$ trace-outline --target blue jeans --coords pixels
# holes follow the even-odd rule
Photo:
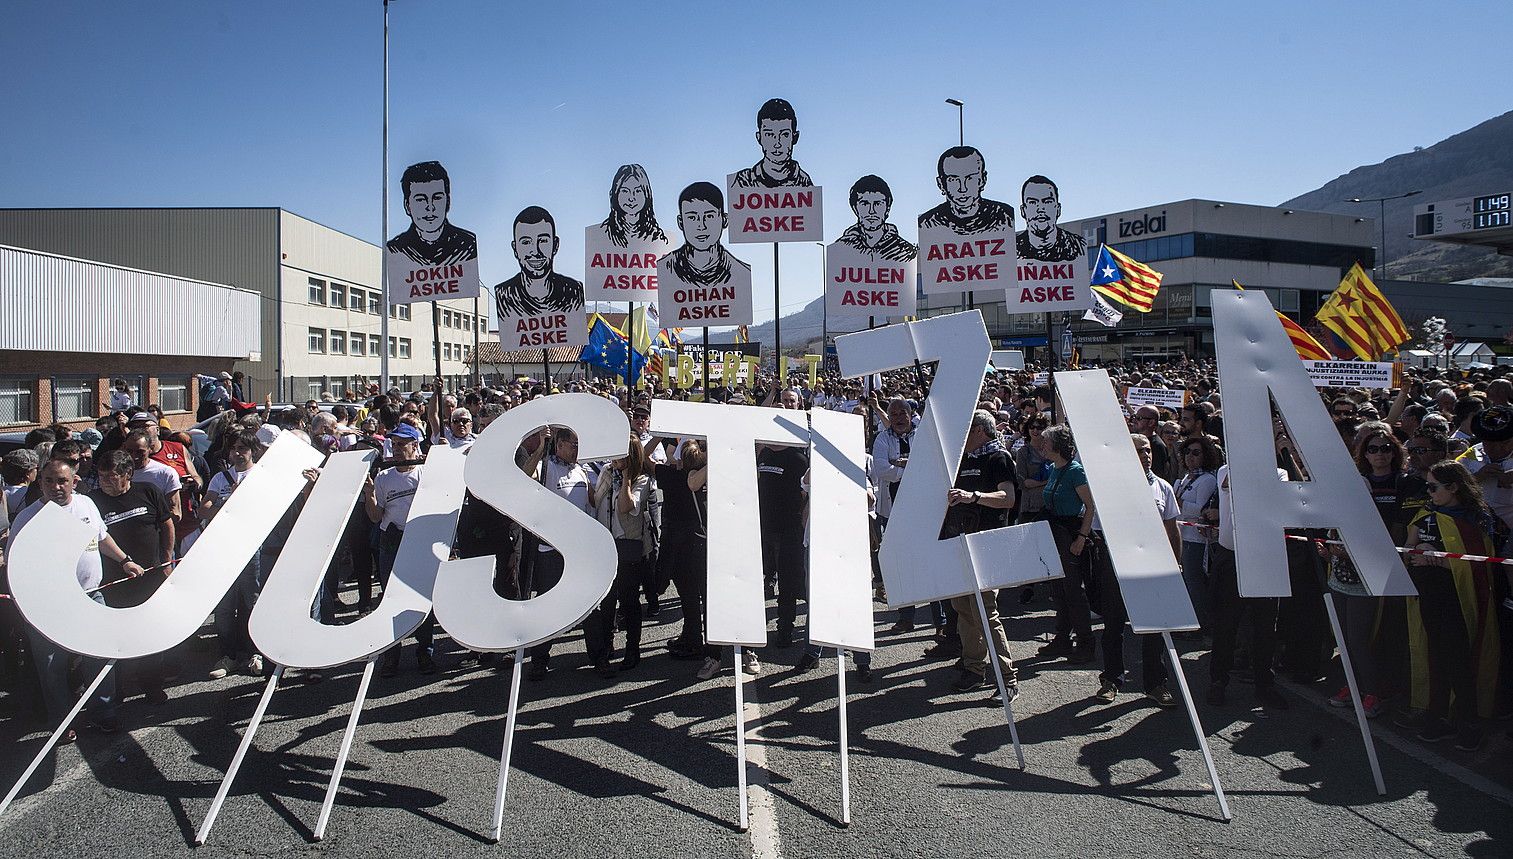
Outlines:
[[[1210,629],[1209,589],[1207,567],[1207,556],[1208,544],[1203,542],[1195,542],[1183,540],[1181,544],[1180,566],[1185,584],[1196,613],[1199,624],[1205,630]]]
[[[381,588],[386,590],[392,573],[398,550],[403,538],[403,530],[391,524],[379,534],[379,565],[377,577]],[[435,613],[429,613],[414,633],[420,651],[429,656],[434,652]],[[387,654],[387,658],[394,662],[398,660],[402,644],[397,643]]]
[[[246,660],[256,652],[248,630],[248,620],[263,585],[267,569],[272,566],[272,561],[260,547],[255,553],[222,598],[214,613],[214,625],[222,656],[237,661]]]
[[[27,632],[42,691],[44,703],[49,718],[60,718],[73,706],[73,696],[69,681],[69,668],[73,654],[57,645],[33,627],[27,626]],[[98,722],[114,719],[117,704],[116,691],[116,671],[112,670],[96,689],[95,696],[88,706],[91,719]],[[92,680],[106,662],[98,658],[81,656],[80,670]],[[101,593],[97,592],[89,595],[102,606],[106,601]]]

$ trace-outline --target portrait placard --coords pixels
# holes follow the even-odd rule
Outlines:
[[[862,252],[838,240],[827,248],[825,294],[828,314],[832,319],[911,316],[916,314],[916,280],[914,259],[891,261]]]
[[[637,164],[628,164],[619,168],[611,184],[609,213],[603,222],[585,229],[585,297],[587,301],[631,302],[636,301],[655,301],[657,297],[656,261],[672,250],[672,243],[656,218],[650,181],[644,168]]]
[[[572,347],[587,345],[587,323],[584,311],[584,284],[554,271],[554,262],[560,243],[553,216],[541,206],[527,206],[514,219],[511,247],[520,269],[518,274],[494,287],[501,346],[506,351],[528,348]]]
[[[730,239],[731,243],[823,241],[822,189],[816,186],[795,160],[794,149],[800,138],[798,121],[793,106],[783,98],[773,98],[763,103],[756,116],[755,139],[761,150],[762,158],[751,167],[727,175],[726,185],[730,206]]]
[[[980,151],[971,146],[956,146],[944,151],[937,160],[936,183],[945,201],[918,217],[920,286],[925,294],[934,294],[967,291],[1005,291],[1017,284],[1014,220],[1013,206],[984,197],[988,175],[985,159]]]
[[[430,161],[409,165],[402,174],[401,187],[404,210],[411,220],[410,228],[392,238],[386,243],[388,302],[393,304],[477,297],[481,292],[476,234],[452,225],[448,217],[452,198],[449,175],[439,162]]]
[[[730,253],[721,241],[726,225],[723,192],[711,182],[694,182],[679,195],[678,223],[685,242],[657,261],[658,293],[658,315],[662,324],[671,327],[732,326],[753,323],[752,290],[750,266]]]
[[[1093,306],[1094,302],[1087,266],[1086,242],[1081,235],[1061,228],[1058,223],[1062,210],[1058,185],[1045,176],[1035,174],[1022,183],[1020,213],[1025,229],[1016,234],[1016,287],[1009,290],[1005,298],[1005,312],[1010,314],[1081,310]]]

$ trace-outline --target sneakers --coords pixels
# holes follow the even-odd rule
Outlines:
[[[720,672],[721,666],[720,659],[713,657],[706,657],[696,675],[699,680],[710,680]]]
[[[1095,658],[1095,647],[1090,640],[1088,643],[1075,646],[1067,658],[1069,663],[1074,664],[1084,664],[1091,663]]]
[[[217,661],[207,675],[210,680],[217,680],[225,678],[229,674],[237,668],[236,662],[227,655]]]
[[[963,671],[959,679],[953,684],[953,688],[958,692],[968,692],[986,688],[990,685],[985,675],[981,675],[970,671]]]
[[[1362,698],[1362,707],[1365,717],[1369,719],[1377,718],[1380,714],[1383,706],[1381,699],[1377,696],[1373,694],[1368,694]]]
[[[1422,729],[1427,724],[1431,717],[1426,710],[1410,710],[1402,713],[1393,720],[1395,725],[1415,731]]]
[[[868,665],[857,665],[855,669],[856,680],[860,683],[865,684],[869,684],[873,682],[875,678],[872,668]]]
[[[924,650],[922,655],[926,658],[935,659],[954,659],[961,656],[962,650],[959,639],[953,639],[937,638],[936,642]]]
[[[1462,751],[1473,752],[1477,751],[1483,746],[1483,734],[1480,728],[1473,726],[1465,726],[1458,731],[1455,748]]]
[[[1049,642],[1041,646],[1037,652],[1037,656],[1044,658],[1052,658],[1068,656],[1073,652],[1073,646],[1070,638],[1063,635],[1058,635]]]
[[[1008,695],[1008,701],[1012,704],[1019,696],[1020,692],[1017,683],[1007,683],[1006,687]],[[995,686],[989,699],[989,703],[998,706],[1003,706],[1003,697]]]
[[[755,676],[761,673],[762,665],[755,651],[748,649],[742,649],[742,671],[747,674]]]
[[[1327,699],[1327,702],[1331,707],[1344,708],[1352,706],[1352,699],[1348,685],[1341,688],[1332,696]]]
[[[263,657],[259,654],[253,654],[246,662],[244,668],[247,675],[256,677],[264,674],[265,667]]]
[[[1177,706],[1178,702],[1175,696],[1164,683],[1146,691],[1146,696],[1150,699],[1160,708],[1173,708]]]
[[[640,653],[638,648],[627,647],[618,668],[619,671],[624,672],[635,669],[639,665],[640,659]]]
[[[1456,735],[1456,731],[1443,719],[1431,717],[1426,720],[1424,725],[1416,735],[1420,741],[1430,743],[1438,743]]]
[[[896,634],[908,633],[914,631],[915,625],[912,620],[899,620],[892,625],[889,631]]]
[[[1118,688],[1113,682],[1106,680],[1102,680],[1094,696],[1094,699],[1106,704],[1112,703],[1116,700],[1118,692]]]
[[[794,669],[795,673],[800,673],[807,672],[814,669],[818,664],[820,658],[809,652],[805,652],[796,665]]]
[[[1268,685],[1255,687],[1255,700],[1266,709],[1281,710],[1290,710],[1290,705],[1286,698],[1273,686]]]

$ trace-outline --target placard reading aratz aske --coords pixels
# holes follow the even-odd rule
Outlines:
[[[1330,387],[1383,389],[1392,388],[1392,362],[1337,361],[1303,360],[1304,364],[1315,387],[1321,388]]]

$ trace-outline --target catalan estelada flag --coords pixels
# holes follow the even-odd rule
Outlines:
[[[1337,288],[1315,315],[1319,324],[1336,335],[1361,360],[1376,361],[1386,352],[1410,340],[1411,336],[1401,318],[1357,262],[1345,276]]]
[[[1108,298],[1142,313],[1149,312],[1161,284],[1162,274],[1149,267],[1103,244],[1100,249],[1093,269],[1090,283],[1094,290]]]
[[[1334,356],[1320,344],[1300,325],[1277,310],[1276,315],[1300,358],[1304,360],[1332,360]],[[1243,291],[1244,287],[1232,278],[1232,283],[1237,290]]]

